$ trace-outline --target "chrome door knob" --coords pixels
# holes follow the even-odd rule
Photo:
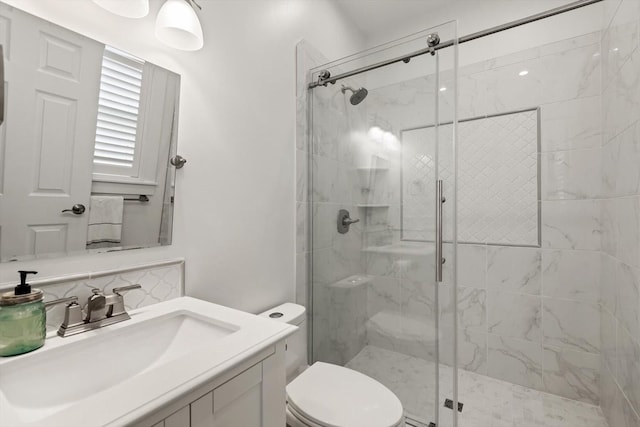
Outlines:
[[[85,206],[82,204],[74,204],[71,209],[66,209],[61,211],[64,213],[67,212],[71,212],[76,215],[80,215],[84,213],[86,210]]]
[[[170,159],[170,164],[174,166],[177,169],[181,169],[187,161],[186,159],[179,155],[176,155]]]

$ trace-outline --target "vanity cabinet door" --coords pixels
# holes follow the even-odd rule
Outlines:
[[[263,418],[262,397],[262,364],[257,364],[208,393],[190,404],[191,427],[261,427]]]
[[[214,390],[213,393],[213,427],[258,427],[262,426],[262,364],[257,364]]]
[[[210,427],[214,426],[213,401],[213,392],[211,392],[190,404],[191,418],[191,427]]]
[[[164,420],[164,427],[190,427],[190,407],[186,406],[173,414]]]
[[[277,344],[276,351],[247,369],[243,366],[236,368],[240,373],[221,384],[206,386],[191,392],[173,406],[162,409],[155,414],[135,425],[135,427],[280,427],[285,425],[285,391],[286,383],[284,342]],[[187,405],[167,418],[166,414],[174,410],[182,405]]]
[[[213,427],[259,427],[263,426],[262,419],[262,388],[259,382],[239,397],[213,412]]]

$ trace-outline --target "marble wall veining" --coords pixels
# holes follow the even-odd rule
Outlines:
[[[540,108],[540,197],[537,201],[541,214],[540,247],[500,246],[488,239],[477,244],[459,244],[458,249],[458,363],[461,368],[536,389],[595,404],[599,403],[600,329],[600,300],[599,283],[601,272],[600,237],[601,232],[600,147],[601,128],[600,111],[600,32],[585,35],[464,67],[459,70],[459,117],[480,117],[533,108]],[[432,275],[427,259],[430,244],[422,243],[427,253],[422,260],[411,255],[368,255],[376,260],[365,265],[366,273],[375,276],[370,289],[369,317],[380,320],[380,312],[399,312],[407,325],[416,315],[422,319],[423,331],[432,328],[424,324],[434,310]],[[386,121],[394,131],[427,124],[430,91],[424,89],[430,76],[373,90],[369,108]],[[372,344],[418,357],[430,357],[428,332],[409,345],[406,338],[389,338],[398,328],[390,327],[385,340],[378,338],[382,329],[377,320]],[[441,362],[452,363],[451,344],[453,323],[451,297],[444,284],[439,297],[440,316]],[[408,265],[424,265],[423,275],[410,280],[403,275]],[[452,104],[450,92],[441,92],[441,108],[444,121]],[[445,283],[451,283],[451,263],[445,265]],[[441,74],[442,85],[451,87],[447,71]],[[407,100],[410,86],[415,86],[414,99]],[[401,305],[402,299],[413,301],[412,309]],[[426,110],[419,114],[407,110],[422,107]],[[445,168],[452,161],[440,155]],[[451,236],[451,221],[444,228]],[[387,323],[392,323],[394,317],[386,315]],[[448,210],[444,220],[452,217]],[[446,248],[446,258],[452,249]],[[389,223],[398,228],[390,217]]]
[[[605,30],[602,37],[603,69],[603,98],[602,179],[602,271],[600,286],[602,304],[601,315],[601,327],[602,357],[600,374],[601,384],[602,409],[611,427],[640,426],[640,153],[640,3],[634,0],[606,0]]]

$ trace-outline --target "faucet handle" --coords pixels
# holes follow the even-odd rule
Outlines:
[[[65,318],[58,331],[58,335],[64,337],[67,329],[74,326],[80,325],[84,323],[82,313],[82,309],[78,303],[78,299],[75,295],[70,297],[50,301],[45,303],[45,307],[49,307],[60,304],[67,304],[65,310]]]
[[[112,305],[108,314],[109,317],[120,316],[125,316],[128,318],[125,307],[123,293],[131,290],[140,289],[142,285],[138,284],[126,286],[115,288],[113,288],[113,291],[115,299],[113,305]]]
[[[115,288],[113,288],[113,292],[118,295],[122,295],[122,293],[132,290],[139,289],[143,287],[139,284],[135,284],[133,285],[126,286]]]

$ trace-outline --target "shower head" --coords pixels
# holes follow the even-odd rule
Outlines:
[[[352,92],[352,94],[350,98],[350,103],[355,106],[362,102],[367,96],[368,95],[368,91],[366,88],[362,87],[358,89],[354,89],[343,85],[341,91],[343,94],[348,90]]]

